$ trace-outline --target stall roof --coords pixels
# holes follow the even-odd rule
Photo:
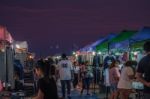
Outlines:
[[[117,36],[109,41],[110,43],[113,42],[111,43],[116,43],[124,41],[129,39],[134,35],[135,35],[137,31],[130,31],[126,30],[124,31],[123,31],[117,35]]]
[[[132,50],[141,49],[142,49],[143,45],[145,42],[146,41],[150,41],[150,27],[144,27],[140,29],[135,35],[131,37],[130,42],[131,42],[131,46]]]
[[[143,28],[130,37],[129,39],[121,42],[115,43],[115,47],[112,43],[111,48],[113,47],[114,48],[118,47],[121,48],[125,48],[129,47],[129,43],[132,45],[130,47],[133,49],[137,49],[142,47],[145,41],[150,40],[150,27],[143,27]]]
[[[80,48],[81,53],[83,51],[87,52],[85,51],[95,51],[96,50],[96,46],[108,40],[112,37],[116,35],[117,34],[112,33],[107,36],[103,38],[101,38],[93,43],[88,45],[81,49]]]
[[[113,45],[124,41],[128,42],[126,41],[129,39],[134,35],[135,35],[136,31],[123,31],[121,32],[116,36],[101,44],[96,47],[98,52],[100,49],[101,51],[108,50],[108,46],[112,45],[113,43]],[[124,43],[125,43],[126,42],[124,42]]]
[[[133,42],[137,42],[146,40],[150,40],[150,27],[144,27],[136,33],[132,38],[131,36],[131,40],[133,40]]]
[[[87,45],[79,50],[81,52],[85,52],[89,50],[90,50],[90,46],[92,44],[90,44],[88,45]]]
[[[132,36],[133,36],[138,32],[136,31],[124,31],[122,32],[117,36],[111,40],[110,41],[110,48],[113,49],[119,49],[117,48],[122,49],[128,49],[130,44],[130,40]]]
[[[108,47],[108,41],[117,36],[116,34],[112,33],[110,34],[109,35],[105,37],[105,41],[101,43],[96,46],[96,51],[103,50],[107,49]]]
[[[4,26],[0,26],[0,40],[6,41],[5,40],[9,42],[10,43],[14,42],[13,41],[13,39],[11,35]]]

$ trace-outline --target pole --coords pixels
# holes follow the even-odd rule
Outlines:
[[[96,88],[96,64],[94,67],[94,90],[93,94],[96,94],[95,90]]]
[[[110,42],[108,42],[108,55],[110,51]]]
[[[5,58],[6,68],[6,83],[8,83],[8,67],[7,54],[7,46],[5,49],[5,56],[6,60]]]
[[[96,94],[96,87],[98,80],[97,78],[99,77],[97,77],[98,73],[98,69],[99,65],[98,61],[98,57],[97,52],[95,56],[95,60],[94,73],[94,94]]]
[[[108,92],[109,94],[108,90],[109,92],[109,87],[107,85],[106,87],[106,97],[104,98],[108,99]],[[108,56],[110,53],[110,42],[108,42]],[[108,68],[107,67],[107,69],[108,69]]]
[[[131,55],[131,45],[130,38],[128,43],[129,45],[128,51],[129,49],[129,60],[132,60]]]

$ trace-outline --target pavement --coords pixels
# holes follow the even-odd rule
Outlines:
[[[71,95],[70,99],[107,99],[105,98],[106,94],[105,95],[104,90],[100,90],[102,91],[100,93],[98,88],[97,87],[94,91],[91,87],[90,91],[90,95],[88,95],[86,94],[86,90],[84,90],[82,95],[80,94],[81,88],[80,86],[79,88],[73,89],[71,91]],[[19,98],[15,97],[17,98],[13,97],[15,98],[10,98],[9,94],[10,93],[6,92],[6,96],[1,97],[0,95],[0,99],[23,99],[21,98]],[[62,96],[61,91],[61,86],[58,86],[58,94],[60,98]],[[25,99],[32,99],[30,98],[23,98]]]
[[[105,99],[105,95],[106,97],[105,93],[99,93],[99,91],[96,91],[95,94],[93,90],[90,90],[90,95],[88,95],[87,96],[86,91],[85,89],[82,95],[80,93],[80,89],[75,89],[73,90],[72,88],[71,95],[70,99]],[[63,96],[61,94],[61,91],[59,87],[58,89],[59,97]],[[66,97],[66,99],[67,99],[67,98]]]
[[[100,93],[99,95],[99,93],[93,94],[92,90],[91,89],[90,95],[86,95],[86,89],[81,96],[80,91],[81,90],[72,90],[71,93],[71,97],[68,99],[104,99],[105,95],[104,93]],[[0,99],[2,99],[32,99],[28,97],[28,98],[27,97],[25,98],[14,97],[10,97],[8,93],[8,96],[6,96],[0,97]],[[59,97],[63,96],[61,95],[61,91],[59,89],[59,93],[58,91],[59,95]],[[66,99],[67,99],[67,98],[66,97]]]

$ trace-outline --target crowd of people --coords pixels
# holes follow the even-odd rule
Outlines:
[[[58,99],[57,84],[58,81],[60,80],[62,95],[62,99],[65,99],[65,97],[70,97],[72,86],[71,86],[72,84],[74,89],[80,89],[80,95],[82,95],[84,90],[86,89],[86,94],[88,95],[92,94],[90,92],[90,87],[92,83],[94,83],[95,78],[94,71],[92,66],[90,66],[88,61],[85,62],[80,64],[76,61],[72,63],[67,57],[66,54],[62,54],[62,59],[58,62],[57,66],[55,63],[55,65],[53,64],[49,65],[48,61],[44,60],[39,60],[36,65],[35,70],[36,70],[36,74],[40,77],[38,81],[38,92],[37,96],[32,99],[48,99],[52,98],[54,99]],[[110,89],[109,98],[112,99],[128,99],[131,93],[135,93],[136,89],[135,91],[133,87],[133,82],[141,82],[142,85],[143,83],[143,98],[145,99],[149,99],[150,97],[150,42],[146,42],[144,45],[145,56],[143,57],[139,63],[134,62],[130,60],[129,60],[124,63],[122,68],[120,68],[119,69],[120,61],[115,59],[110,62],[109,61],[109,66],[105,68],[103,67],[102,71],[104,71],[107,69],[109,76],[107,79],[109,79],[109,84],[106,85],[108,88],[108,85]],[[106,79],[104,74],[104,81],[103,83],[105,84],[105,79]],[[66,91],[67,88],[67,93]]]
[[[36,96],[31,99],[58,99],[60,98],[65,99],[66,97],[70,98],[71,96],[71,89],[77,90],[80,91],[80,95],[82,95],[85,93],[84,90],[86,90],[86,96],[87,95],[91,95],[91,91],[90,91],[92,83],[100,84],[100,83],[104,85],[108,88],[110,89],[109,95],[109,99],[128,99],[131,93],[135,93],[136,89],[133,88],[133,82],[139,82],[144,86],[142,90],[143,95],[143,99],[150,99],[150,42],[145,42],[144,46],[145,56],[141,59],[139,63],[134,62],[130,60],[128,60],[123,63],[116,59],[108,60],[107,65],[109,66],[104,66],[105,64],[98,66],[99,70],[102,71],[99,75],[95,76],[95,69],[92,65],[91,67],[88,61],[80,63],[80,65],[77,61],[71,62],[73,61],[69,60],[66,54],[62,54],[61,59],[56,64],[52,59],[44,60],[46,59],[41,59],[37,61],[34,67],[35,78],[36,78],[35,82],[35,86],[37,90],[37,92]],[[62,96],[59,97],[58,92],[58,82],[60,83],[61,87]],[[94,79],[100,78],[99,83]],[[122,68],[118,68],[120,64],[123,64]],[[100,88],[101,92],[103,91],[102,87],[101,89]],[[106,78],[106,74],[107,72],[107,76]]]
[[[120,70],[119,67],[120,62],[116,60],[113,60],[110,65],[109,68],[109,73],[110,91],[110,99],[129,99],[129,97],[131,93],[134,93],[139,90],[144,94],[142,96],[138,96],[138,98],[146,99],[150,99],[150,42],[145,42],[144,46],[143,47],[145,52],[145,56],[141,59],[139,63],[137,63],[133,61],[130,60],[125,62],[123,65],[123,66]],[[133,86],[133,85],[136,81],[136,85]],[[138,86],[142,86],[143,84],[143,87],[136,87]]]
[[[80,92],[82,96],[84,90],[87,89],[87,95],[90,95],[89,88],[90,90],[90,86],[93,76],[92,70],[90,67],[88,62],[83,63],[79,65],[78,62],[72,62],[67,58],[66,54],[62,54],[61,60],[57,63],[59,64],[53,64],[55,63],[50,64],[48,60],[44,60],[42,59],[38,61],[37,62],[35,69],[35,72],[39,79],[37,83],[38,83],[37,86],[38,92],[37,96],[32,99],[48,99],[52,98],[54,99],[58,99],[57,86],[57,85],[59,81],[61,85],[62,97],[60,98],[65,99],[65,97],[71,97],[71,89],[79,89],[80,87]],[[66,91],[67,88],[67,93]]]

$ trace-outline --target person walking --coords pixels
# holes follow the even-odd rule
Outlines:
[[[121,75],[119,80],[118,85],[117,85],[120,96],[120,99],[128,99],[130,94],[131,92],[132,94],[132,82],[135,77],[134,72],[132,66],[132,61],[127,61],[124,65],[124,66],[121,71]]]
[[[80,68],[77,62],[74,62],[73,71],[74,76],[73,83],[73,87],[76,88],[78,84],[79,78]]]
[[[81,96],[83,93],[84,89],[87,89],[87,95],[90,95],[90,93],[89,93],[91,81],[93,77],[93,74],[89,65],[89,64],[88,60],[87,63],[86,61],[84,65],[81,66],[83,66],[81,72],[82,83]]]
[[[110,89],[111,92],[110,99],[117,99],[118,94],[117,87],[118,82],[120,77],[119,66],[118,67],[119,63],[119,62],[115,60],[115,61],[112,62],[110,66],[109,73]]]
[[[43,60],[39,60],[37,63],[37,65],[35,69],[35,71],[38,77],[39,77],[38,84],[38,91],[37,96],[32,98],[33,99],[58,99],[57,88],[56,83],[53,77],[49,77],[49,73],[50,75],[49,70],[50,72],[49,67],[49,65],[45,62]]]
[[[65,93],[66,89],[66,85],[67,87],[67,96],[70,97],[71,92],[70,94],[71,90],[71,82],[73,73],[72,72],[73,70],[72,63],[69,59],[68,61],[66,54],[62,54],[61,58],[62,56],[62,60],[58,63],[58,70],[60,78],[61,84],[62,94],[62,98],[65,98],[66,96],[66,91]]]
[[[148,42],[145,42],[143,47],[145,52],[146,52],[146,56],[141,59],[138,65],[137,71],[136,72],[136,76],[138,80],[144,84],[144,99],[150,99],[150,41],[146,41]]]

